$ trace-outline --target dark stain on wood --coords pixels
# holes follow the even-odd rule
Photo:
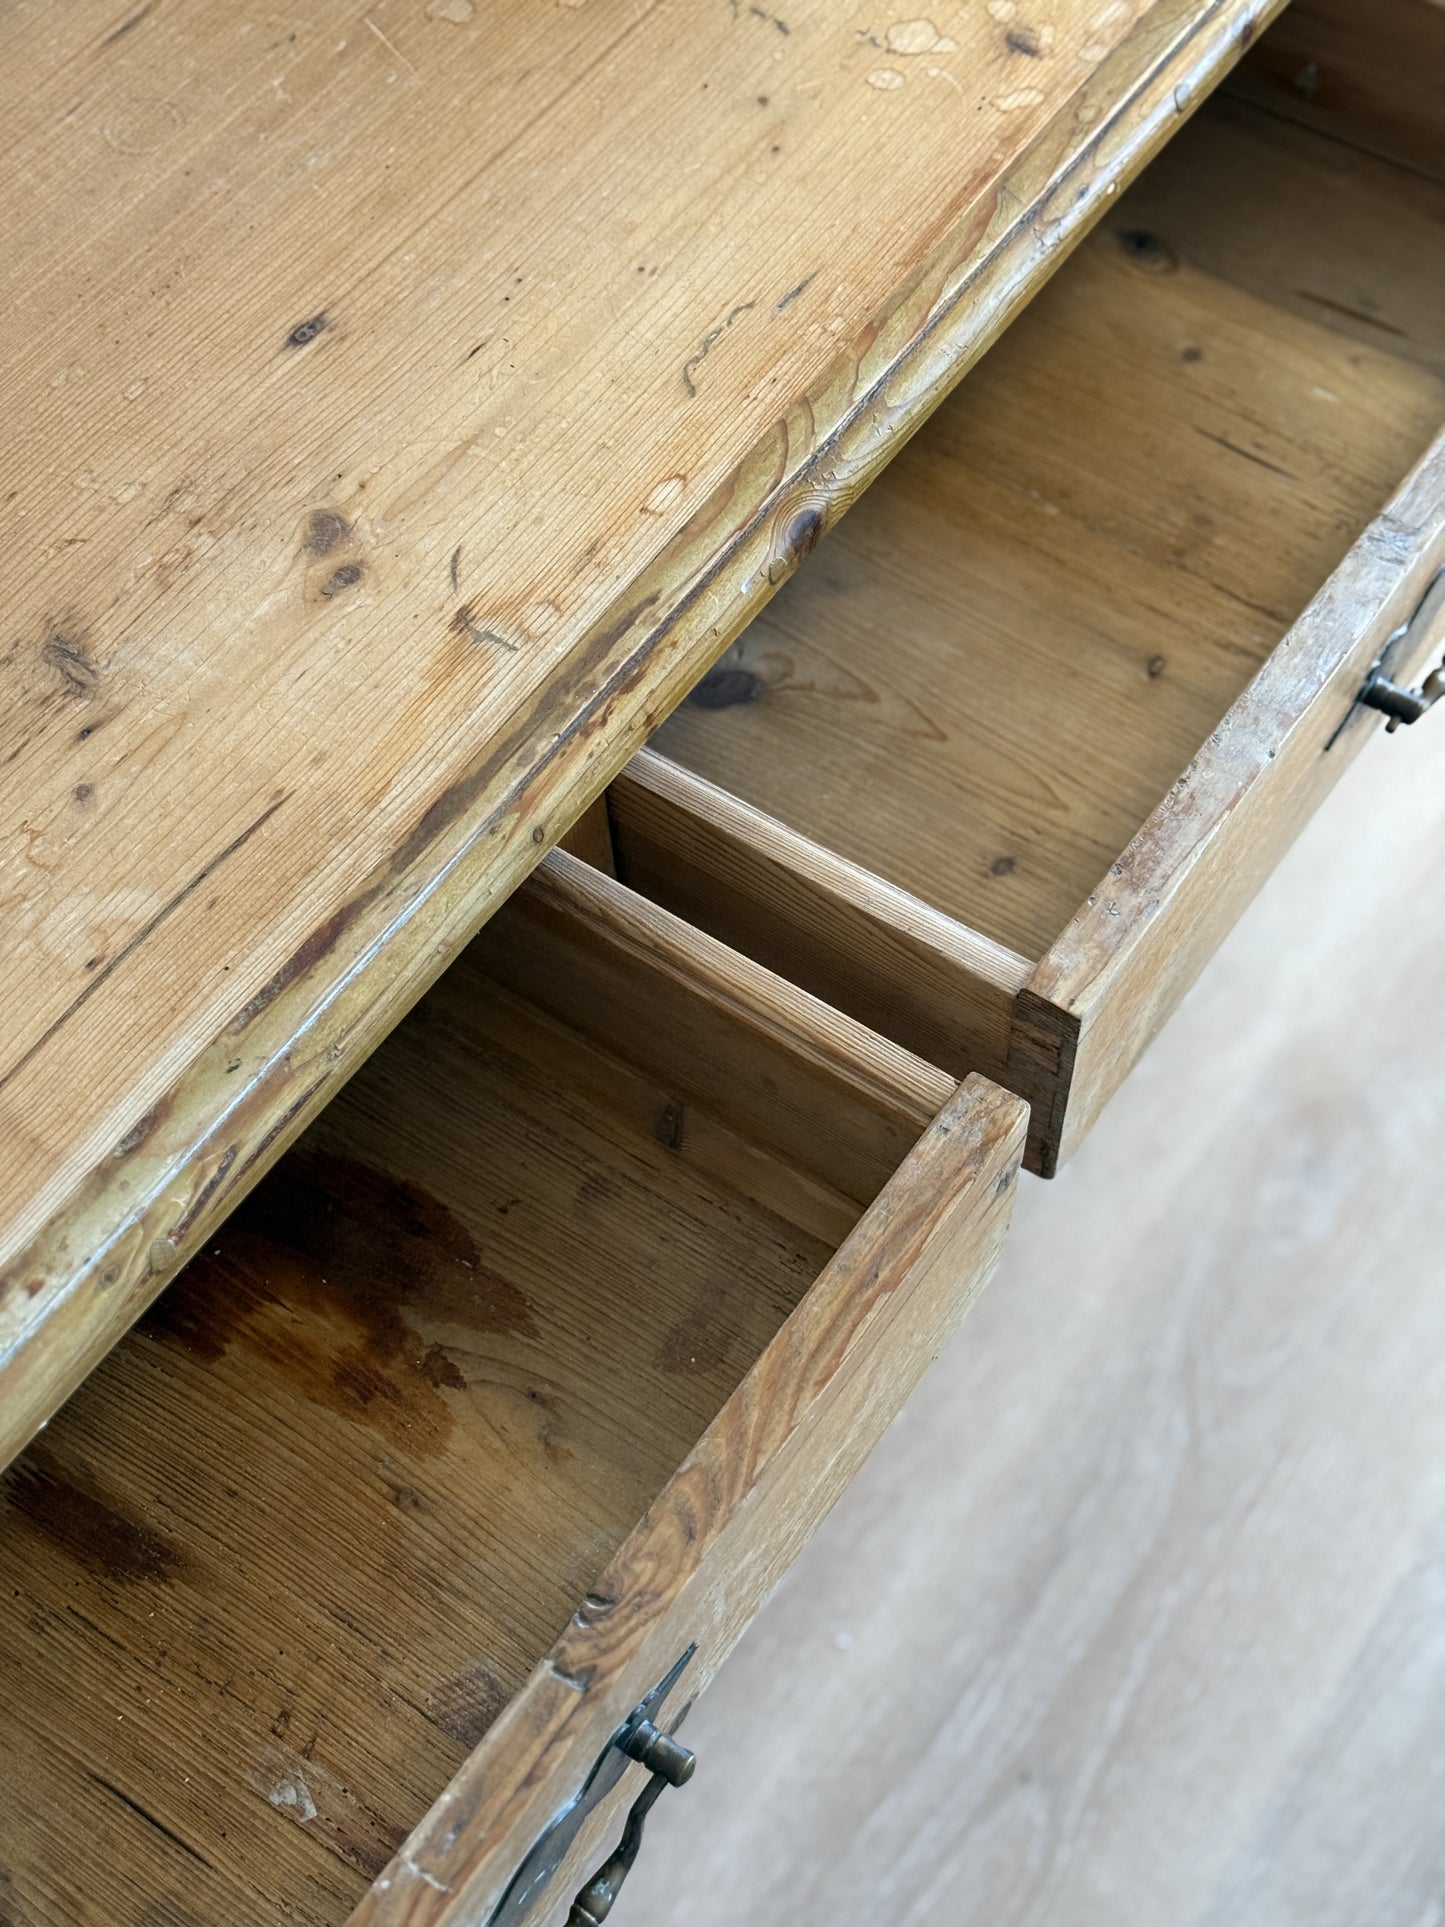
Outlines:
[[[419,1367],[423,1375],[432,1386],[439,1388],[444,1386],[459,1390],[466,1390],[468,1381],[460,1369],[440,1345],[432,1344],[422,1359]]]
[[[1000,877],[1010,875],[1015,871],[1016,861],[1013,857],[1006,855],[1000,855],[993,859],[989,867],[991,876]]]
[[[775,305],[775,312],[782,313],[801,296],[817,277],[817,270],[796,284],[781,297]]]
[[[423,1710],[428,1720],[468,1752],[478,1744],[510,1701],[512,1695],[504,1684],[484,1666],[479,1664],[440,1681],[426,1694]]]
[[[42,660],[59,674],[71,694],[81,698],[90,697],[99,682],[99,671],[83,643],[72,635],[57,631],[47,638],[41,649]]]
[[[722,321],[704,337],[697,352],[685,362],[682,372],[683,383],[688,396],[695,398],[698,392],[693,377],[697,370],[713,349],[741,316],[756,307],[756,302],[750,301],[736,305]]]
[[[679,1151],[683,1145],[685,1121],[685,1107],[676,1101],[668,1101],[659,1112],[653,1121],[652,1134],[656,1141],[672,1152]]]
[[[126,1131],[113,1148],[111,1156],[121,1158],[128,1156],[145,1143],[165,1114],[167,1106],[163,1103],[154,1107],[140,1118]]]
[[[613,690],[594,691],[579,715],[569,711],[577,696],[577,684],[592,674],[595,665],[659,599],[655,592],[629,608],[611,624],[591,636],[576,660],[575,674],[549,689],[529,723],[502,741],[483,760],[441,792],[425,810],[412,831],[386,862],[387,876],[402,874],[445,829],[458,819],[503,769],[513,762],[521,746],[534,744],[537,732],[547,731],[554,716],[566,722],[530,771],[533,782],[542,776],[555,757],[585,731],[595,712],[610,700]],[[518,786],[502,801],[479,828],[482,832],[516,808],[516,802],[527,786]],[[650,649],[645,645],[629,668],[630,675],[618,680],[624,684],[638,675]]]
[[[304,1089],[282,1113],[249,1151],[236,1169],[236,1182],[240,1180],[252,1166],[264,1158],[272,1144],[276,1142],[330,1080],[330,1072],[324,1073]],[[229,1069],[237,1068],[234,1063]]]
[[[823,513],[817,505],[810,505],[794,513],[783,529],[780,544],[780,556],[795,564],[805,558],[817,544],[823,532]]]
[[[378,892],[373,888],[346,903],[310,933],[273,976],[238,1013],[229,1026],[230,1034],[237,1034],[244,1029],[276,999],[289,984],[325,958],[350,925]]]
[[[550,730],[554,718],[563,724],[529,771],[529,782],[511,788],[476,831],[480,835],[510,814],[517,813],[520,801],[560,754],[644,672],[657,632],[644,637],[635,652],[605,686],[588,691],[579,713],[572,710],[582,688],[614,647],[660,599],[654,591],[593,632],[575,658],[572,673],[549,689],[528,723],[492,747],[482,760],[442,791],[424,811],[413,830],[388,858],[380,875],[323,923],[231,1021],[230,1034],[241,1032],[291,984],[324,958],[348,928],[381,893],[389,880],[405,873],[517,757],[519,751]],[[314,1086],[288,1109],[284,1122],[289,1122],[320,1086]],[[245,835],[251,834],[285,800],[283,796]],[[261,1154],[253,1150],[239,1169],[246,1170]],[[187,887],[186,895],[210,871],[205,871]],[[706,583],[699,582],[689,594],[701,595]],[[0,1089],[17,1068],[0,1077]],[[50,1039],[42,1038],[27,1057]],[[280,1125],[265,1142],[280,1134]]]
[[[1042,57],[1042,49],[1030,29],[1010,29],[1005,36],[1006,45],[1010,52],[1026,57],[1036,59]]]
[[[462,550],[462,545],[458,544],[451,555],[449,567],[449,575],[453,593],[459,592],[459,573]]]
[[[326,312],[319,312],[295,326],[285,338],[285,348],[296,349],[306,346],[324,332],[330,324]]]
[[[321,585],[320,594],[324,597],[330,598],[358,584],[362,579],[365,573],[364,565],[354,560],[336,567]]]
[[[101,51],[110,48],[126,37],[146,19],[154,10],[156,0],[149,0],[148,4],[129,17],[100,42]]]
[[[344,514],[332,509],[316,509],[308,516],[304,545],[312,554],[326,555],[349,542],[352,536],[352,526]]]
[[[1176,272],[1180,263],[1174,250],[1158,236],[1148,230],[1140,228],[1129,228],[1118,231],[1117,238],[1122,252],[1131,263],[1147,273],[1166,274]]]
[[[67,1468],[42,1448],[32,1447],[11,1469],[0,1484],[0,1497],[75,1563],[104,1580],[118,1584],[151,1581],[169,1582],[182,1569],[183,1561],[177,1550],[144,1524],[125,1515],[83,1471]]]
[[[1167,665],[1167,658],[1161,654],[1156,654],[1150,658],[1146,666],[1147,674],[1150,679],[1157,679],[1163,675]]]
[[[689,694],[688,701],[702,709],[715,710],[761,700],[766,692],[766,684],[754,672],[734,667],[719,667],[703,677]]]
[[[495,630],[478,623],[471,602],[463,602],[454,613],[450,625],[453,634],[479,645],[487,645],[515,653],[519,644]]]
[[[727,1287],[719,1284],[709,1287],[694,1309],[663,1334],[655,1354],[655,1365],[667,1374],[717,1372],[726,1364],[734,1346],[735,1331],[731,1320],[727,1318]]]
[[[170,1244],[179,1245],[183,1241],[225,1179],[237,1157],[238,1147],[234,1144],[226,1148],[215,1169],[205,1181],[185,1211],[172,1227],[167,1236]]]
[[[445,1393],[465,1389],[467,1380],[453,1358],[417,1326],[460,1327],[475,1337],[536,1336],[535,1322],[523,1292],[484,1262],[471,1232],[443,1201],[409,1181],[321,1149],[297,1149],[241,1204],[212,1245],[158,1299],[137,1328],[149,1341],[174,1345],[211,1364],[239,1343],[283,1375],[308,1401],[375,1428],[394,1446],[413,1455],[443,1450],[455,1419]]]
[[[22,1295],[31,1300],[40,1295],[49,1281],[45,1275],[34,1275],[24,1279],[12,1273],[0,1278],[0,1307],[4,1307],[12,1300]]]
[[[72,793],[74,800],[81,805],[87,805],[93,801],[95,794],[94,785],[87,781],[83,781],[74,786]]]

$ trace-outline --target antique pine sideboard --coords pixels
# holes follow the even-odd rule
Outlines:
[[[939,0],[924,18],[838,0],[320,0],[304,10],[205,0],[17,0],[0,20],[4,208],[4,1016],[0,1066],[0,1918],[11,1927],[497,1927],[606,1916],[653,1800],[692,1771],[676,1725],[991,1272],[1022,1164],[1048,1175],[1064,1160],[1328,788],[1366,740],[1424,711],[1445,640],[1445,8],[1414,0]]]

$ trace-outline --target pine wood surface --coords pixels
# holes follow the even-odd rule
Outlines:
[[[1146,175],[1142,219],[1129,200],[1084,246],[837,531],[657,734],[657,749],[847,859],[863,865],[1014,951],[1041,959],[1445,421],[1445,383],[1406,360],[1278,307],[1192,266],[1189,201],[1201,197],[1196,141],[1210,108],[1176,142],[1171,180],[1195,184],[1182,210]],[[1266,163],[1228,217],[1259,246],[1291,217]],[[1413,235],[1403,235],[1391,260],[1398,281],[1414,277]]]
[[[628,1927],[701,1926],[827,1922],[836,1927],[1254,1927],[1419,1927],[1435,1915],[1445,1878],[1441,1728],[1445,1715],[1445,1381],[1438,1154],[1445,1123],[1445,1049],[1435,1017],[1445,912],[1430,879],[1445,828],[1445,754],[1425,723],[1353,765],[1058,1181],[1024,1186],[1004,1265],[984,1301],[689,1722],[700,1763],[684,1810],[659,1808],[626,1898]]]
[[[849,1484],[879,1436],[993,1274],[1008,1228],[1024,1139],[1024,1112],[1016,1098],[971,1077],[941,1111],[570,1622],[549,1655],[359,1907],[351,1927],[470,1927],[489,1910],[510,1879],[520,1848],[556,1810],[558,1790],[575,1788],[578,1759],[590,1762],[641,1696],[691,1642],[699,1648],[688,1670],[688,1694],[704,1687],[815,1528]],[[539,1914],[539,1927],[561,1927],[572,1890],[560,1874]],[[592,1869],[580,1854],[566,1872],[579,1882]],[[621,1823],[620,1799],[610,1816],[614,1833]]]
[[[1021,1105],[1001,1093],[965,1092],[879,1043],[874,1063],[899,1069],[926,1145],[856,1235],[841,1275],[768,1361],[765,1439],[728,1419],[713,1506],[691,1488],[696,1531],[679,1550],[639,1521],[660,1495],[860,1219],[861,1209],[818,1177],[856,1105],[877,1140],[887,1104],[860,1084],[851,1026],[785,988],[741,1007],[761,971],[675,937],[642,957],[644,934],[668,920],[560,857],[447,975],[0,1484],[0,1690],[9,1720],[0,1811],[0,1895],[18,1927],[153,1927],[165,1921],[340,1923],[512,1700],[557,1636],[595,1587],[644,1629],[651,1595],[626,1579],[626,1556],[658,1586],[694,1577],[701,1555],[801,1416],[835,1404],[849,1436],[820,1459],[791,1439],[782,1520],[737,1575],[715,1554],[709,1580],[740,1627],[770,1560],[776,1574],[941,1340],[898,1310],[933,1263],[935,1316],[950,1331],[999,1251],[1021,1142]],[[823,1076],[832,1051],[839,1057],[804,1171],[737,1127]],[[587,1764],[574,1745],[533,1790],[557,1807]],[[510,1871],[531,1838],[502,1832],[460,1847]],[[605,999],[575,960],[629,946]],[[630,1049],[628,995],[670,1040]],[[604,1719],[612,1672],[600,1656],[584,1720]],[[519,947],[540,985],[534,1001],[506,988]],[[484,1777],[492,1793],[523,1750],[502,1743]],[[867,1363],[877,1423],[854,1407],[858,1360]],[[903,1150],[879,1142],[872,1187],[883,1184]],[[753,1084],[730,1094],[723,1072],[747,1063]],[[857,1188],[855,1147],[835,1175]]]
[[[1275,11],[1275,0],[1043,0],[1031,11],[951,5],[929,25],[833,8],[406,5],[314,10],[301,21],[187,0],[129,11],[91,4],[10,8],[0,90],[11,214],[5,285],[8,884],[0,1233],[9,1267],[0,1312],[7,1455],[64,1396],[717,654]]]
[[[1377,350],[1412,359],[1445,375],[1445,258],[1438,239],[1445,217],[1445,157],[1436,179],[1332,136],[1327,125],[1300,129],[1261,109],[1242,84],[1258,75],[1252,61],[1223,86],[1188,130],[1187,145],[1171,145],[1146,171],[1128,197],[1131,221],[1146,231],[1187,233],[1187,256],[1194,266]],[[1257,207],[1259,183],[1268,176],[1271,200],[1288,218],[1269,219],[1270,207]],[[1435,27],[1438,46],[1426,70],[1445,60],[1445,24]],[[1397,61],[1397,84],[1403,84],[1410,65]],[[1240,208],[1250,208],[1255,218],[1239,219]],[[1445,143],[1445,116],[1436,140]],[[1261,47],[1272,49],[1275,28]]]
[[[1365,10],[1348,0],[1294,0],[1266,47],[1260,48],[1236,91],[1274,116],[1327,135],[1346,119],[1361,151],[1379,155],[1404,171],[1445,186],[1445,132],[1442,128],[1437,80],[1445,30],[1437,0],[1376,0]]]
[[[1031,963],[939,911],[659,754],[642,749],[607,792],[617,860],[630,885],[873,1027],[934,1063],[1001,1079],[1006,1068],[1015,1001],[1031,976]]]
[[[694,1154],[679,1158],[654,1128],[669,1095],[471,976],[462,961],[68,1407],[2,1486],[0,1669],[7,1720],[0,1842],[8,1915],[29,1927],[132,1927],[158,1906],[194,1922],[342,1921],[507,1701],[828,1256],[828,1245],[748,1202]]]
[[[612,810],[623,870],[635,837],[640,875],[664,900],[951,1069],[981,1068],[1030,1100],[1030,1167],[1049,1173],[1065,1161],[1321,798],[1380,723],[1352,705],[1366,675],[1445,559],[1445,409],[1424,305],[1440,262],[1428,181],[1372,151],[1351,91],[1333,84],[1307,132],[1271,110],[1212,102],[909,450],[805,575],[761,617],[658,735],[659,749],[744,799],[730,815],[693,788],[699,823],[674,835],[682,786],[664,809],[624,779]],[[1024,989],[1010,991],[996,967],[929,954],[901,968],[885,890],[867,891],[870,870],[966,922],[974,937],[1040,958]],[[1382,13],[1377,62],[1406,68],[1417,50],[1417,0],[1394,0]],[[1251,166],[1220,169],[1238,193],[1223,211],[1208,198],[1211,156],[1246,126]],[[1438,660],[1440,638],[1421,628],[1390,672],[1409,681]],[[1259,272],[1278,233],[1284,261],[1311,259],[1303,284],[1281,299],[1281,275]],[[1356,307],[1363,271],[1374,275],[1368,303],[1402,319],[1376,329]],[[1342,239],[1330,231],[1331,196],[1348,180]],[[753,805],[782,819],[762,847]],[[1372,237],[1364,270],[1347,246],[1368,225]],[[1445,14],[1426,33],[1445,59]],[[1208,268],[1192,259],[1196,219]],[[845,870],[847,911],[832,913]],[[1239,71],[1248,100],[1254,56]]]

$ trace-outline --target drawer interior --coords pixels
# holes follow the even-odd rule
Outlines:
[[[334,1923],[344,1919],[557,1636],[585,1594],[952,1089],[951,1081],[741,962],[730,977],[715,946],[560,855],[495,919],[0,1482],[0,1692],[8,1713],[0,1759],[1,1913],[35,1927],[234,1927],[234,1923]]]
[[[1445,414],[1445,179],[1437,108],[1433,162],[1423,128],[1412,131],[1410,164],[1383,152],[1357,94],[1309,72],[1307,35],[1342,9],[1302,7],[1289,74],[1267,38],[1259,74],[1203,108],[654,738],[662,755],[836,856],[905,891],[990,944],[996,978],[1045,955],[1438,429]],[[1421,31],[1445,66],[1445,13],[1414,1],[1368,11],[1377,64],[1393,44],[1406,94]],[[667,900],[684,887],[653,822],[631,842],[626,796],[615,813],[622,873]],[[706,918],[706,891],[687,895],[689,913]],[[1398,17],[1412,25],[1392,43],[1382,27]]]

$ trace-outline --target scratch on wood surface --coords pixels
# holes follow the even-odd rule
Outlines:
[[[515,653],[520,647],[515,641],[490,628],[485,628],[477,623],[469,603],[462,603],[454,614],[451,625],[453,632],[466,638],[476,644],[487,644]]]
[[[363,22],[401,65],[409,71],[414,79],[420,82],[421,76],[417,68],[395,45],[369,15],[364,15]]]
[[[1293,482],[1299,479],[1287,469],[1217,433],[1196,426],[1195,432],[1203,438],[1253,464]]]
[[[792,29],[781,17],[771,14],[758,4],[749,4],[746,10],[747,17],[771,26],[783,36],[790,36]],[[730,12],[735,21],[743,19],[743,8],[740,0],[729,0]]]
[[[450,1891],[449,1883],[443,1882],[416,1862],[409,1852],[403,1850],[399,1856],[400,1861],[407,1871],[438,1892],[445,1893]]]
[[[682,372],[683,383],[689,396],[695,398],[698,392],[692,377],[695,371],[710,353],[715,346],[742,315],[756,307],[756,302],[748,301],[734,307],[723,321],[705,336],[698,351],[685,363]]]
[[[182,1837],[164,1824],[144,1806],[127,1795],[100,1774],[91,1774],[90,1778],[162,1837],[214,1873],[214,1864]]]
[[[580,1675],[568,1673],[559,1668],[553,1659],[548,1657],[545,1663],[548,1672],[560,1683],[570,1690],[585,1694],[590,1683],[591,1674]]]
[[[149,0],[149,3],[142,7],[103,39],[100,44],[102,50],[113,46],[128,35],[145,20],[154,9],[157,0]]]
[[[817,277],[818,271],[814,271],[799,282],[783,295],[775,305],[775,312],[781,313],[801,296]]]
[[[109,961],[35,1041],[0,1076],[0,1089],[4,1088],[44,1047],[125,961],[230,857],[238,852],[282,806],[290,792],[283,792],[244,830],[210,860],[146,922],[114,958]]]
[[[43,645],[41,655],[46,664],[57,671],[72,694],[83,697],[90,695],[98,684],[99,670],[88,654],[84,643],[61,632],[55,632]]]

